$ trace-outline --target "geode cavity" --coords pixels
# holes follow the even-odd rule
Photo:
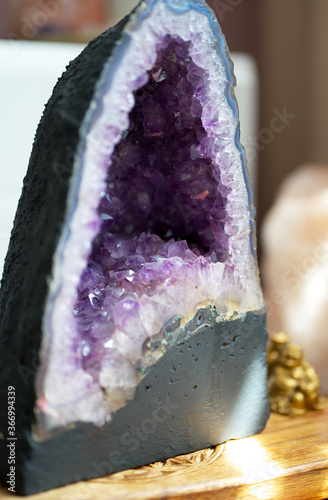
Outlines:
[[[0,299],[1,329],[1,379],[6,381],[0,399],[5,402],[7,386],[15,386],[17,426],[17,484],[20,493],[32,493],[84,478],[90,478],[261,431],[267,418],[265,314],[255,255],[252,203],[243,150],[239,142],[238,112],[233,92],[234,80],[225,42],[213,13],[202,0],[150,0],[141,2],[133,13],[90,43],[59,80],[39,126],[5,264]],[[1,410],[1,479],[6,482],[7,461],[5,445],[7,425],[5,408]],[[147,418],[156,429],[141,436]]]

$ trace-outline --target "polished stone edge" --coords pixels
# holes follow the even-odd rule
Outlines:
[[[193,320],[186,325],[186,334],[154,366],[138,386],[135,398],[115,414],[113,420],[101,428],[88,424],[80,424],[43,442],[35,442],[29,432],[17,448],[16,486],[19,494],[32,494],[82,480],[99,477],[218,444],[233,438],[240,438],[260,432],[264,427],[269,416],[269,407],[266,382],[267,369],[266,360],[267,335],[264,311],[250,312],[243,317],[228,321],[218,322],[211,308],[199,310]],[[1,481],[6,482],[7,470],[1,472]]]

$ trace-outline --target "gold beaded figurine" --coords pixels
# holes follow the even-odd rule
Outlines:
[[[308,410],[321,410],[325,408],[325,401],[319,396],[320,379],[314,368],[305,360],[301,348],[297,345],[290,342],[290,336],[283,332],[270,334],[271,346],[268,352],[268,382],[271,411],[285,415],[299,415],[303,414]]]

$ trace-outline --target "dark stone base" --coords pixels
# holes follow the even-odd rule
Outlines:
[[[243,318],[218,323],[210,309],[199,310],[195,318],[185,326],[186,330],[195,333],[188,339],[178,341],[156,364],[139,384],[135,398],[128,405],[117,412],[110,423],[101,428],[88,424],[79,424],[75,427],[43,442],[35,442],[29,434],[24,445],[17,448],[19,468],[16,472],[16,492],[24,495],[33,494],[81,480],[93,478],[186,453],[221,443],[232,438],[239,438],[261,432],[270,414],[266,384],[266,350],[267,336],[264,312],[250,312]],[[1,469],[1,480],[6,485],[8,470]]]

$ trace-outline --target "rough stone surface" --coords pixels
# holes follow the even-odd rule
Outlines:
[[[109,30],[94,40],[77,59],[72,62],[55,88],[39,126],[36,138],[16,215],[3,273],[0,292],[0,377],[0,401],[7,401],[7,389],[11,384],[16,390],[16,424],[20,462],[24,459],[28,449],[26,442],[21,440],[24,435],[29,432],[34,419],[35,391],[34,383],[39,360],[39,350],[41,342],[41,325],[48,288],[47,279],[50,275],[53,262],[53,257],[64,222],[69,184],[72,173],[72,153],[76,149],[79,137],[79,128],[93,95],[95,84],[128,19],[126,18],[113,29]],[[7,449],[3,440],[0,440],[0,470],[5,472],[7,465]],[[0,429],[5,435],[7,427],[7,405],[0,404]]]
[[[140,17],[132,15],[93,41],[69,67],[55,88],[38,129],[6,259],[0,295],[0,401],[7,402],[7,386],[15,386],[17,488],[25,494],[144,463],[262,430],[267,416],[264,313],[255,313],[264,303],[257,275],[252,214],[244,153],[239,143],[238,114],[233,95],[233,78],[224,40],[213,15],[203,1],[150,0],[140,5]],[[181,74],[174,79],[185,89],[178,100],[184,112],[174,118],[178,136],[181,122],[188,146],[179,148],[182,171],[172,166],[174,179],[168,178],[165,165],[155,171],[149,168],[151,157],[131,147],[130,139],[139,135],[133,128],[142,119],[143,135],[160,145],[163,114],[147,103],[148,94],[144,88],[151,72],[153,94],[163,84],[171,97],[170,72],[156,70],[156,61],[171,44],[167,34],[174,38],[177,34],[191,46],[180,44],[175,50],[188,63],[189,79],[186,66],[180,64]],[[144,171],[152,177],[135,205],[133,197],[123,196],[119,180],[122,155],[129,165],[130,156],[143,155]],[[181,404],[150,440],[144,440],[135,449],[120,440],[137,422],[140,428],[160,405],[165,411],[166,398],[171,405]],[[102,300],[109,306],[101,311],[118,323],[114,338],[102,338],[103,330],[83,314],[86,299],[96,310]],[[8,425],[6,404],[0,406],[0,478],[6,483],[8,460],[6,438]],[[128,202],[115,218],[116,230],[114,240],[107,231],[113,207],[103,206],[115,196]],[[159,196],[152,199],[155,207],[169,206],[165,216],[148,209],[157,174],[166,178]],[[181,193],[182,204],[194,215],[183,224],[173,209],[181,184],[187,189]],[[93,287],[102,283],[103,263],[96,259],[110,248],[104,294],[100,298]],[[201,123],[198,102],[189,91],[204,71],[210,75],[198,97],[202,107]],[[149,295],[131,290],[131,269],[143,285],[152,281]],[[113,302],[106,292],[120,289],[122,282],[129,293],[122,302]],[[138,300],[147,335],[136,335]],[[109,461],[122,444],[124,460],[97,468],[97,464]],[[138,211],[137,225],[130,234],[131,214]],[[102,359],[101,366],[86,361],[92,350],[92,359]],[[105,346],[112,355],[107,358],[100,352]],[[135,175],[135,182],[142,184],[144,174]],[[171,375],[180,368],[179,382]],[[211,304],[211,314],[200,309]],[[211,174],[217,183],[214,195]],[[195,131],[196,142],[191,141],[191,130]],[[148,112],[141,118],[139,106]],[[172,141],[169,126],[163,126]],[[191,171],[196,181],[187,181]],[[111,174],[116,184],[111,192]],[[89,341],[98,335],[100,343]],[[168,282],[161,288],[164,274]],[[175,365],[181,354],[181,367]]]
[[[264,312],[248,313],[244,318],[216,323],[217,317],[210,308],[198,311],[194,319],[187,324],[183,334],[185,340],[178,340],[175,346],[158,361],[138,386],[134,400],[116,413],[112,421],[101,428],[88,424],[82,423],[69,430],[43,442],[35,442],[28,438],[30,451],[19,477],[19,494],[30,494],[84,479],[89,479],[185,453],[220,443],[232,438],[241,438],[261,431],[264,427],[270,411],[267,398],[266,375],[266,347],[267,337]]]

